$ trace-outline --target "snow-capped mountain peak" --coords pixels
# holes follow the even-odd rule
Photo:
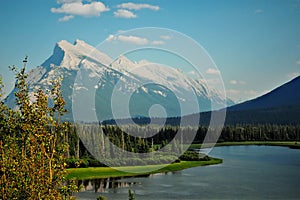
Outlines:
[[[124,55],[120,55],[119,57],[110,64],[110,66],[114,69],[122,71],[129,71],[133,69],[133,68],[137,66],[137,63],[132,61],[129,59]]]
[[[137,62],[132,61],[124,55],[120,55],[117,59],[113,60],[107,55],[81,40],[76,40],[73,44],[61,39],[56,45],[52,55],[40,66],[30,71],[28,78],[30,95],[39,88],[46,90],[51,89],[51,81],[63,77],[62,88],[64,97],[67,103],[67,109],[70,111],[66,118],[72,119],[72,102],[74,102],[74,91],[79,94],[77,99],[82,107],[80,111],[81,120],[89,120],[90,112],[97,112],[97,116],[102,120],[110,119],[114,117],[112,113],[111,106],[113,90],[120,93],[117,100],[118,110],[124,109],[124,106],[129,106],[130,114],[138,116],[148,116],[150,107],[155,104],[163,105],[168,116],[177,116],[189,114],[198,111],[190,106],[196,101],[199,103],[200,111],[207,111],[211,109],[212,102],[222,107],[227,100],[216,92],[207,88],[203,82],[195,80],[189,77],[182,71],[171,67],[167,67],[144,60]],[[131,93],[133,105],[123,105],[124,101]],[[10,106],[14,104],[14,90],[9,96],[7,101]],[[80,81],[76,83],[76,77],[80,73]],[[124,113],[121,117],[128,118],[127,113]],[[191,96],[196,94],[196,100]],[[90,100],[86,98],[92,98],[95,100]],[[178,108],[181,105],[184,109]]]
[[[57,41],[56,46],[57,46],[61,48],[62,50],[66,50],[74,48],[73,47],[73,45],[67,41],[66,40],[62,40],[58,42]]]
[[[104,65],[108,65],[113,61],[110,57],[103,53],[98,50],[97,49],[81,40],[77,39],[78,40],[75,40],[74,44],[72,44],[65,40],[62,40],[56,43],[52,56],[44,62],[41,66],[48,68],[51,67],[55,66],[59,66],[64,68],[76,70],[77,69],[80,62],[85,59],[92,59]]]

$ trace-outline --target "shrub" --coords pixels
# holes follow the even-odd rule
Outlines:
[[[209,157],[205,155],[201,154],[200,156],[199,153],[192,151],[187,151],[182,155],[181,155],[179,159],[183,161],[204,161],[209,160]]]

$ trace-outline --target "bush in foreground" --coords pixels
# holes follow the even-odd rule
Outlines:
[[[17,91],[15,94],[18,110],[16,111],[9,108],[2,102],[0,104],[0,189],[0,199],[68,199],[72,199],[72,192],[76,189],[75,185],[66,180],[66,167],[64,155],[67,145],[65,141],[66,124],[60,122],[60,118],[66,111],[64,108],[65,102],[61,95],[60,84],[59,80],[53,82],[53,87],[50,94],[45,94],[42,90],[38,90],[34,95],[35,101],[31,101],[29,96],[28,85],[26,81],[27,75],[25,71],[27,61],[27,57],[24,61],[24,66],[20,71],[13,67],[11,68],[16,74],[16,87]],[[2,83],[0,79],[0,98],[2,94]],[[53,101],[53,106],[49,107],[48,101]]]

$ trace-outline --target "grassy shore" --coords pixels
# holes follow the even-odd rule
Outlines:
[[[68,179],[74,178],[79,180],[100,178],[119,177],[126,177],[146,175],[152,174],[178,171],[189,168],[193,167],[211,165],[222,163],[222,159],[215,158],[211,158],[211,160],[207,161],[182,161],[178,163],[159,165],[134,166],[120,167],[111,168],[109,167],[100,167],[78,168],[74,168],[68,169]],[[243,142],[221,142],[216,144],[215,146],[223,146],[246,145],[259,145],[276,146],[280,146],[292,148],[300,149],[300,143],[292,142],[268,141],[247,141]],[[206,148],[201,144],[192,144],[189,148]],[[147,171],[151,171],[147,173],[138,173],[140,171]],[[131,173],[127,171],[133,171],[137,173]],[[211,144],[206,144],[209,146]]]
[[[72,168],[67,170],[69,179],[74,178],[79,180],[90,179],[102,178],[117,177],[128,177],[135,176],[148,175],[157,173],[161,173],[178,171],[189,168],[193,167],[211,165],[222,163],[222,159],[212,158],[208,161],[182,161],[178,163],[159,165],[134,166],[118,167],[113,168],[107,167],[100,167],[78,168]],[[125,171],[132,171],[137,172],[142,171],[146,171],[146,170],[151,172],[143,173],[130,173]]]
[[[241,142],[220,142],[215,144],[215,146],[228,146],[245,145],[257,145],[274,146],[280,146],[292,148],[296,149],[300,149],[300,143],[296,143],[295,141],[287,141],[289,142],[283,141],[245,141]],[[189,147],[192,148],[203,148],[211,146],[211,144],[203,144],[205,145],[199,144],[193,144]]]

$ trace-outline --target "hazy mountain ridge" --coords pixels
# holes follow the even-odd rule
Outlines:
[[[229,124],[238,124],[236,123],[244,124],[248,123],[263,124],[267,123],[272,124],[300,124],[300,75],[290,81],[257,98],[227,108],[227,116],[226,123]]]
[[[225,124],[266,124],[300,124],[300,76],[295,78],[263,95],[254,99],[237,104],[233,106],[227,108],[227,112]],[[206,112],[201,114],[202,120],[202,124],[208,124],[210,119],[210,112]],[[187,118],[192,117],[192,116],[187,116]]]
[[[288,82],[263,95],[254,99],[226,108],[226,113],[227,111],[225,123],[227,125],[232,125],[261,124],[265,124],[300,125],[300,76]],[[170,125],[178,125],[182,122],[189,124],[189,121],[194,121],[198,119],[199,113],[197,114],[188,115],[181,117],[173,117],[166,119],[166,123]],[[136,118],[132,120],[136,123],[141,124],[155,123],[159,124],[165,119],[157,118]],[[200,115],[200,119],[199,124],[207,126],[210,122],[211,118],[211,112],[201,112]],[[132,122],[128,118],[117,122],[122,124],[126,124]],[[109,120],[104,123],[111,124],[115,124],[115,120]],[[218,110],[213,112],[219,112]]]
[[[235,105],[228,108],[229,111],[235,111],[246,110],[259,109],[274,108],[284,106],[291,106],[300,105],[300,75],[292,80],[276,88],[268,93],[254,99]]]

